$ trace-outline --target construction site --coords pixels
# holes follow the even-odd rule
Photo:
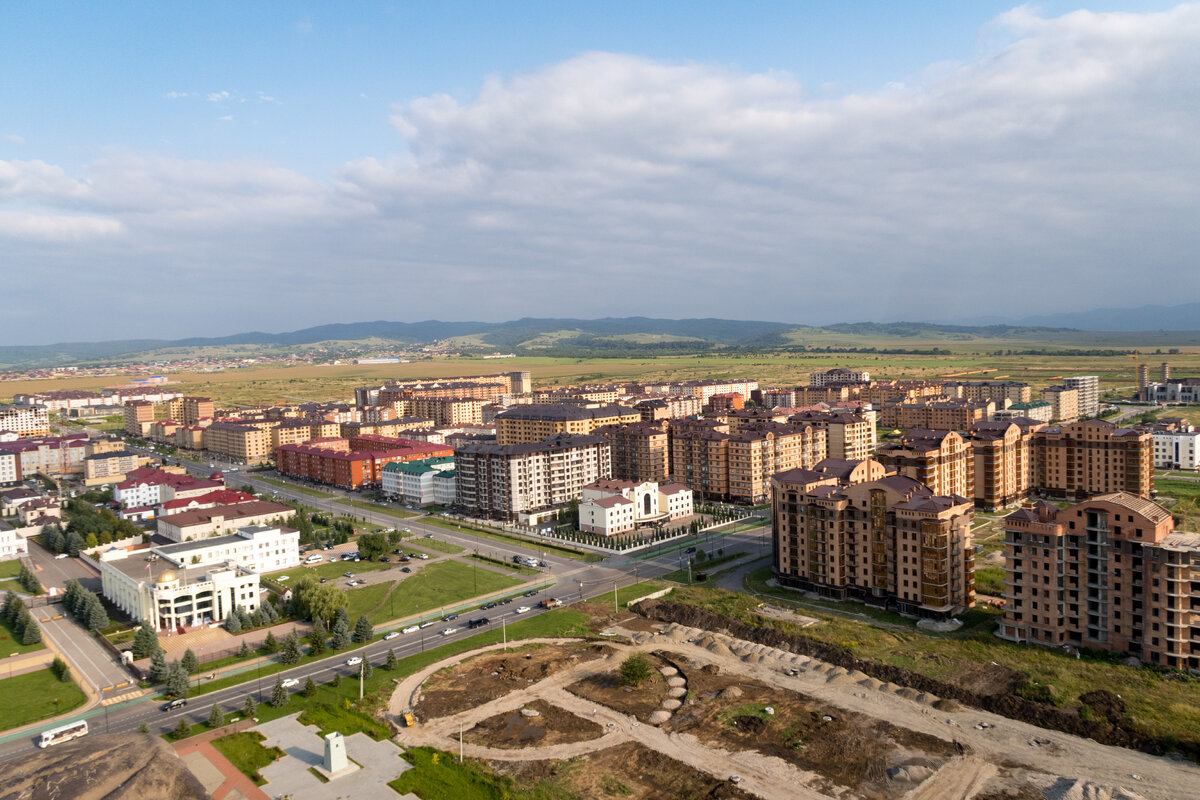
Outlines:
[[[549,797],[726,798],[800,798],[804,800],[944,800],[951,797],[1002,800],[1172,800],[1200,796],[1196,765],[1052,730],[782,649],[736,638],[726,632],[655,620],[630,612],[606,617],[596,638],[531,640],[488,647],[448,658],[398,682],[388,710],[401,748],[433,748],[474,762],[522,787],[539,786]],[[621,680],[621,664],[634,653],[644,655],[651,667],[649,678],[632,687]],[[400,724],[403,714],[411,715],[412,725]]]

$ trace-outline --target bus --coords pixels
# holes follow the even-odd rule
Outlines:
[[[85,719],[80,721],[61,726],[42,732],[38,746],[44,748],[87,735],[89,727]]]

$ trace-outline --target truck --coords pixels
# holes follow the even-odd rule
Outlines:
[[[539,605],[547,609],[552,609],[557,607],[561,605],[561,602],[556,598],[550,597],[552,598],[547,598],[541,601]]]
[[[415,718],[411,709],[412,708],[406,708],[402,711],[401,720],[405,728],[406,727],[414,727],[416,724]]]

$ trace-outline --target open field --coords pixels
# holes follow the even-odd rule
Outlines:
[[[1178,375],[1200,374],[1200,339],[1194,334],[1117,334],[1077,332],[1057,340],[978,339],[870,337],[824,332],[798,338],[807,347],[833,346],[887,349],[938,348],[950,352],[944,355],[861,353],[788,353],[767,349],[760,353],[714,354],[629,358],[519,358],[502,361],[448,358],[406,364],[267,366],[212,373],[181,372],[170,374],[173,387],[185,393],[210,396],[220,403],[232,405],[301,400],[313,401],[346,399],[358,385],[408,378],[439,378],[529,369],[537,386],[602,381],[670,380],[751,376],[765,385],[803,383],[810,372],[837,365],[868,370],[880,378],[928,378],[964,372],[977,379],[1006,377],[1045,386],[1061,375],[1099,374],[1102,390],[1134,386],[1134,360],[1131,356],[1015,355],[1022,350],[1100,349],[1127,350],[1142,347],[1141,363],[1170,362]],[[0,399],[11,399],[11,393],[76,388],[98,390],[122,381],[116,376],[9,381],[0,385]],[[1170,355],[1155,354],[1146,347],[1177,347],[1184,352]]]
[[[340,498],[334,501],[338,504],[347,506],[351,508],[351,514],[356,509],[361,509],[382,514],[400,519],[406,519],[418,516],[418,513],[407,510],[363,500],[356,500],[348,498]]]
[[[0,705],[0,730],[6,730],[67,712],[83,704],[87,698],[73,680],[61,681],[48,668],[0,680],[0,695],[5,699]]]

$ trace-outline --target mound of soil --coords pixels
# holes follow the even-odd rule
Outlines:
[[[655,674],[637,688],[621,686],[617,671],[618,663],[614,662],[609,670],[589,676],[566,687],[567,691],[622,713],[632,715],[642,722],[647,722],[650,715],[662,706],[662,702],[668,698],[669,687],[666,678],[657,672],[658,668],[667,665],[666,661],[655,656],[648,656],[655,668]]]
[[[147,798],[171,798],[175,800],[207,800],[210,796],[165,741],[146,734],[91,735],[26,756],[7,765],[0,800],[66,798],[73,800],[143,800]]]
[[[644,800],[749,800],[753,797],[725,780],[719,780],[635,743],[627,743],[590,754],[587,758],[565,761],[488,762],[498,772],[512,776],[522,787],[548,783],[581,798],[623,797]]]
[[[605,643],[581,643],[563,645],[535,645],[508,652],[498,651],[489,652],[433,675],[423,685],[414,709],[418,717],[434,718],[456,714],[507,694],[518,689],[526,688],[562,670],[603,657],[612,651]]]
[[[530,748],[597,739],[605,732],[599,724],[579,717],[558,707],[541,700],[534,700],[521,708],[492,717],[479,723],[464,734],[464,741],[485,746],[509,749]],[[525,716],[520,712],[524,709],[531,709],[538,712],[537,716]]]

